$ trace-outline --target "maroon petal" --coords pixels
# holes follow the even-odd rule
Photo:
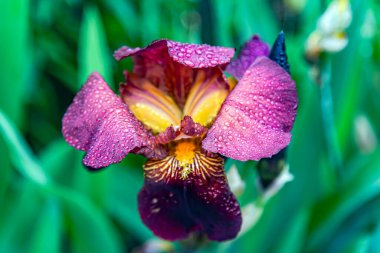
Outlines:
[[[129,111],[126,105],[122,102],[120,98],[113,93],[101,76],[97,73],[93,73],[87,80],[85,84],[75,97],[73,102],[68,109],[65,114],[62,121],[62,132],[65,139],[68,143],[77,149],[87,151],[87,153],[83,161],[85,165],[95,169],[107,166],[113,163],[119,162],[134,148],[143,146],[148,139],[148,134],[144,128]]]
[[[252,64],[238,84],[227,98],[220,111],[218,117],[209,131],[206,137],[202,142],[203,148],[211,152],[218,153],[231,158],[239,160],[258,160],[265,157],[269,157],[278,152],[289,144],[291,137],[291,131],[295,118],[298,101],[295,85],[289,74],[276,63],[265,57],[260,57]]]
[[[223,169],[223,160],[219,157],[210,158],[198,153],[197,158],[196,166],[202,166],[193,170],[185,179],[181,177],[183,168],[177,167],[178,163],[175,163],[174,158],[168,157],[161,161],[155,160],[149,160],[144,167],[146,175],[146,182],[139,194],[139,209],[140,215],[144,223],[158,236],[168,240],[177,240],[186,238],[192,231],[200,231],[206,234],[210,240],[222,241],[235,238],[240,229],[242,221],[240,209],[239,205],[229,188],[227,182]],[[212,164],[212,168],[208,167]]]
[[[129,56],[130,55],[134,54],[134,53],[139,51],[140,50],[142,49],[138,48],[131,48],[127,46],[122,46],[122,47],[115,51],[113,55],[115,59],[119,61]]]
[[[249,41],[245,43],[242,49],[239,54],[238,58],[234,60],[227,66],[226,71],[230,74],[234,76],[239,81],[243,76],[245,72],[249,67],[253,63],[257,57],[262,56],[269,56],[269,46],[264,42],[260,40],[259,36],[255,35]]]
[[[207,131],[208,129],[198,123],[195,123],[191,117],[189,116],[184,116],[183,120],[181,122],[180,132],[188,136],[197,137],[203,136]]]
[[[148,54],[158,56],[162,53],[167,52],[171,59],[186,66],[193,68],[203,68],[219,66],[229,63],[234,54],[235,50],[232,48],[216,46],[212,46],[205,44],[191,44],[178,42],[167,40],[159,40],[154,42],[142,49],[138,48],[131,48],[124,46],[115,51],[114,55],[115,59],[120,60],[129,56],[134,55],[134,56]]]
[[[234,52],[233,48],[220,47],[205,45],[188,44],[165,40],[160,40],[154,42],[145,48],[141,49],[132,49],[124,47],[116,51],[114,55],[118,59],[122,59],[128,56],[132,57],[134,61],[134,68],[133,73],[140,77],[148,80],[158,88],[169,95],[174,98],[179,107],[183,108],[187,96],[195,82],[198,71],[204,71],[204,68],[215,68],[224,67],[230,61],[233,56]],[[219,75],[222,76],[224,74],[220,71]]]
[[[235,238],[240,230],[242,221],[241,213],[239,205],[234,195],[230,190],[224,175],[222,176],[212,178],[206,183],[202,182],[202,183],[195,181],[194,187],[188,187],[188,202],[189,208],[192,212],[193,217],[198,220],[207,236],[210,240],[223,241]]]
[[[146,182],[143,187],[138,196],[138,206],[141,218],[145,225],[151,229],[154,234],[166,240],[176,240],[185,239],[189,234],[191,232],[197,229],[197,226],[190,214],[188,208],[187,203],[184,197],[184,190],[183,185],[172,185],[161,182],[157,183],[153,182]]]

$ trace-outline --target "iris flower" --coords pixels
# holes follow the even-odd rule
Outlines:
[[[115,95],[98,72],[91,74],[64,115],[62,131],[67,142],[75,148],[86,152],[82,162],[87,168],[96,170],[121,161],[128,153],[142,154],[147,158],[144,168],[145,183],[138,196],[138,207],[142,221],[159,237],[169,240],[185,239],[191,232],[202,232],[211,240],[222,241],[235,238],[241,228],[242,218],[239,205],[228,185],[224,170],[225,157],[243,161],[271,157],[289,144],[297,105],[297,96],[294,82],[289,75],[283,41],[277,42],[270,52],[269,47],[255,35],[243,48],[239,57],[230,63],[235,51],[231,48],[181,43],[168,40],[159,40],[142,49],[122,47],[113,54],[118,61],[131,56],[135,65],[132,72],[125,71],[125,82],[120,85],[120,96]],[[227,78],[224,73],[225,68],[231,77]]]

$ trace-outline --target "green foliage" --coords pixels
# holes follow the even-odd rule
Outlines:
[[[304,46],[309,35],[313,31],[327,1],[302,0],[298,1],[220,0],[191,1],[135,0],[128,1],[40,0],[0,0],[0,66],[0,252],[134,252],[144,244],[154,248],[159,252],[189,252],[192,247],[190,242],[167,243],[159,240],[141,223],[137,209],[137,195],[143,183],[142,166],[144,159],[130,154],[122,163],[96,173],[87,172],[81,164],[82,152],[75,150],[64,141],[60,132],[62,115],[91,71],[99,71],[112,86],[123,80],[122,68],[132,68],[129,61],[118,63],[112,58],[112,51],[123,45],[143,47],[155,39],[167,38],[184,42],[201,43],[238,47],[253,34],[258,34],[271,44],[280,30],[284,28],[287,38],[287,50],[293,76],[296,81],[300,104],[287,159],[294,180],[286,184],[271,198],[267,198],[256,187],[255,162],[228,161],[227,172],[235,165],[245,183],[245,190],[239,197],[240,203],[252,221],[237,239],[222,243],[206,243],[198,248],[198,252],[258,252],[263,253],[282,252],[380,252],[380,149],[379,145],[380,125],[380,35],[379,0],[351,0],[353,19],[347,32],[349,44],[340,52],[321,56],[322,75],[328,75],[328,85],[317,82],[313,75],[315,68],[308,64],[304,57]],[[252,219],[255,214],[259,220]]]

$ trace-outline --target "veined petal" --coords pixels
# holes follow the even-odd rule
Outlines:
[[[87,80],[64,115],[62,122],[62,133],[68,143],[77,149],[87,151],[87,153],[83,161],[86,166],[97,169],[115,163],[120,162],[133,148],[144,146],[149,139],[149,135],[145,129],[129,111],[126,105],[122,102],[120,98],[113,93],[101,76],[97,73],[93,73]]]
[[[124,47],[115,52],[115,56],[118,60],[128,56],[133,57],[134,63],[134,72],[138,77],[147,79],[159,89],[174,98],[178,106],[182,109],[185,103],[188,94],[195,80],[198,71],[204,68],[215,68],[224,67],[230,61],[234,53],[234,48],[219,47],[206,45],[197,45],[164,40],[158,40],[143,49],[136,50]]]
[[[241,227],[241,214],[239,205],[229,188],[227,182],[223,169],[223,159],[216,157],[211,158],[197,152],[197,164],[184,180],[183,175],[183,169],[177,166],[170,157],[162,160],[152,161],[148,161],[145,166],[146,177],[144,186],[139,195],[139,209],[140,215],[144,223],[158,236],[168,240],[172,240],[185,239],[192,231],[200,231],[205,233],[210,240],[222,241],[235,238]]]
[[[211,122],[212,123],[220,109],[221,106],[227,96],[229,92],[229,85],[223,75],[222,71],[219,69],[210,69],[206,70],[197,72],[197,76],[193,85],[188,95],[183,111],[183,115],[189,115],[196,122],[204,126],[208,126]]]
[[[260,40],[259,36],[255,35],[249,41],[245,43],[239,54],[239,56],[235,59],[227,66],[226,71],[233,76],[238,80],[242,78],[245,72],[249,67],[253,63],[257,57],[262,56],[269,56],[269,46],[264,42]]]
[[[243,77],[228,97],[223,105],[217,118],[202,143],[202,147],[211,152],[218,153],[231,158],[239,160],[258,160],[265,157],[269,157],[278,152],[289,144],[291,137],[291,131],[295,118],[298,101],[295,85],[289,74],[276,63],[265,57],[260,57],[252,64]]]
[[[179,126],[182,114],[180,110],[172,98],[164,93],[146,79],[133,77],[132,75],[127,75],[127,83],[120,86],[120,92],[123,100],[128,106],[130,111],[134,114],[136,118],[155,133],[160,133],[165,131],[170,125]]]
[[[148,54],[157,56],[163,53],[168,53],[172,60],[179,63],[192,68],[205,68],[219,66],[229,63],[235,52],[234,48],[223,47],[219,46],[212,46],[205,44],[191,44],[178,42],[167,40],[156,40],[145,48],[142,49],[138,48],[131,48],[124,46],[115,51],[114,56],[116,60],[121,60],[129,56],[133,56],[142,55],[147,56]]]

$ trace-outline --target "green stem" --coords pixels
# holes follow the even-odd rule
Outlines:
[[[327,146],[327,150],[330,162],[332,167],[336,169],[339,177],[341,176],[342,172],[342,155],[338,143],[338,139],[337,132],[334,120],[333,102],[331,88],[331,79],[332,63],[330,55],[325,54],[321,58],[321,62],[320,66],[321,74],[321,96],[322,118],[324,128],[325,138]]]

